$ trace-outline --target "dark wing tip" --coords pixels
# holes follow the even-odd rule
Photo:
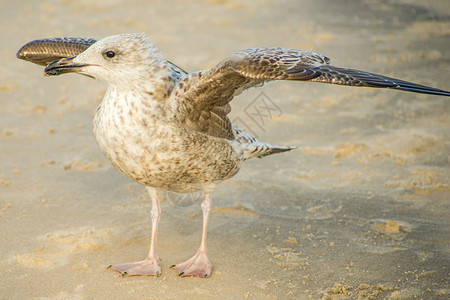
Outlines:
[[[311,80],[314,81],[335,84],[353,86],[361,86],[379,88],[388,88],[411,92],[444,96],[450,96],[450,92],[443,90],[410,82],[398,79],[376,74],[363,71],[325,65],[314,69],[321,75]]]
[[[59,37],[57,38],[51,38],[39,39],[31,41],[22,46],[16,54],[16,57],[36,64],[45,66],[54,61],[60,59],[74,56],[86,50],[90,45],[94,44],[97,40],[89,38]]]
[[[20,48],[16,54],[16,56],[17,58],[27,60],[27,59],[30,55],[30,48],[33,48],[33,44],[37,41],[36,40],[27,43]]]
[[[450,91],[447,91],[422,85],[410,83],[406,82],[406,84],[402,83],[398,83],[396,87],[392,87],[395,89],[412,92],[419,93],[444,96],[450,97]]]

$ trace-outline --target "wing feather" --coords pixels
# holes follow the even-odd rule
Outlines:
[[[248,88],[258,86],[270,81],[279,80],[309,81],[352,86],[359,86],[396,89],[411,92],[450,96],[450,92],[368,72],[331,66],[329,58],[319,54],[292,49],[276,48],[253,48],[236,52],[209,70],[189,75],[184,80],[185,89],[177,96],[184,101],[185,113],[187,117],[187,126],[214,136],[231,139],[235,138],[233,134],[230,121],[227,117],[227,113],[214,114],[213,111],[228,104],[236,95]]]
[[[98,40],[90,38],[68,37],[59,37],[57,38],[49,38],[34,40],[22,46],[16,54],[17,58],[25,60],[40,65],[45,66],[54,61],[64,58],[75,56],[84,51]]]
[[[309,81],[351,86],[359,86],[396,89],[411,92],[450,96],[450,92],[368,72],[331,66],[329,58],[319,54],[292,49],[278,48],[255,48],[247,49],[236,52],[211,69],[190,74],[172,63],[168,62],[178,83],[175,101],[179,101],[180,113],[184,115],[185,125],[189,128],[217,137],[229,139],[236,139],[230,120],[227,116],[230,111],[229,102],[237,95],[248,88],[260,86],[269,81],[281,80]],[[30,42],[23,46],[17,53],[16,57],[41,65],[46,65],[56,60],[77,55],[85,50],[98,40],[90,38],[61,37],[36,40]]]
[[[176,97],[183,100],[185,110],[187,127],[221,138],[234,139],[231,123],[227,116],[230,110],[228,104],[233,98],[244,90],[252,87],[261,86],[267,82],[275,80],[310,80],[321,75],[312,68],[328,63],[329,59],[321,55],[310,52],[303,52],[298,50],[278,48],[253,48],[236,52],[221,62],[215,67],[209,70],[191,74],[181,82],[184,88]],[[222,111],[218,109],[228,107]]]

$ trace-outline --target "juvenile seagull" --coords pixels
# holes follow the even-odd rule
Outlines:
[[[74,72],[106,81],[109,85],[94,117],[94,136],[101,150],[117,169],[133,180],[146,186],[152,200],[152,234],[149,256],[141,261],[116,265],[112,269],[128,275],[157,275],[161,273],[156,249],[157,233],[161,210],[157,194],[159,189],[183,193],[203,190],[205,198],[201,206],[203,213],[203,231],[201,244],[196,254],[187,261],[173,266],[180,275],[205,277],[211,274],[211,264],[207,254],[206,238],[209,215],[211,207],[211,194],[215,185],[235,175],[242,161],[255,157],[260,157],[291,150],[296,147],[275,146],[260,142],[231,123],[227,116],[230,111],[229,101],[244,90],[275,80],[289,80],[321,82],[352,86],[360,86],[395,89],[419,93],[450,96],[450,92],[362,71],[329,66],[329,58],[316,53],[282,48],[254,48],[236,52],[211,69],[188,74],[180,68],[164,59],[145,34],[121,34],[98,40],[79,38],[57,38],[32,41],[19,50],[17,57],[43,65],[50,63],[45,69],[46,75],[57,75]]]

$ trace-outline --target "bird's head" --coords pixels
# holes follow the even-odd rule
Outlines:
[[[164,67],[165,63],[156,47],[149,40],[146,34],[121,34],[104,38],[93,44],[83,52],[76,56],[55,61],[48,65],[45,69],[45,74],[51,76],[69,73],[78,73],[106,81],[110,84],[119,84],[124,81],[130,83],[149,79],[153,73]]]

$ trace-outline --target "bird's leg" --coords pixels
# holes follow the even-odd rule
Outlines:
[[[208,222],[211,208],[211,197],[207,193],[203,202],[201,206],[203,214],[203,230],[201,244],[197,252],[193,257],[186,261],[182,263],[172,266],[179,274],[181,276],[187,276],[206,277],[210,275],[211,273],[212,266],[207,255],[206,243]]]
[[[157,235],[158,227],[161,211],[160,204],[157,196],[157,192],[155,188],[146,187],[151,197],[152,201],[152,208],[151,212],[152,222],[152,231],[150,249],[148,256],[145,260],[130,263],[126,263],[112,266],[111,268],[125,275],[138,275],[159,276],[161,273],[161,269],[158,263],[158,258],[156,249],[157,239]]]

